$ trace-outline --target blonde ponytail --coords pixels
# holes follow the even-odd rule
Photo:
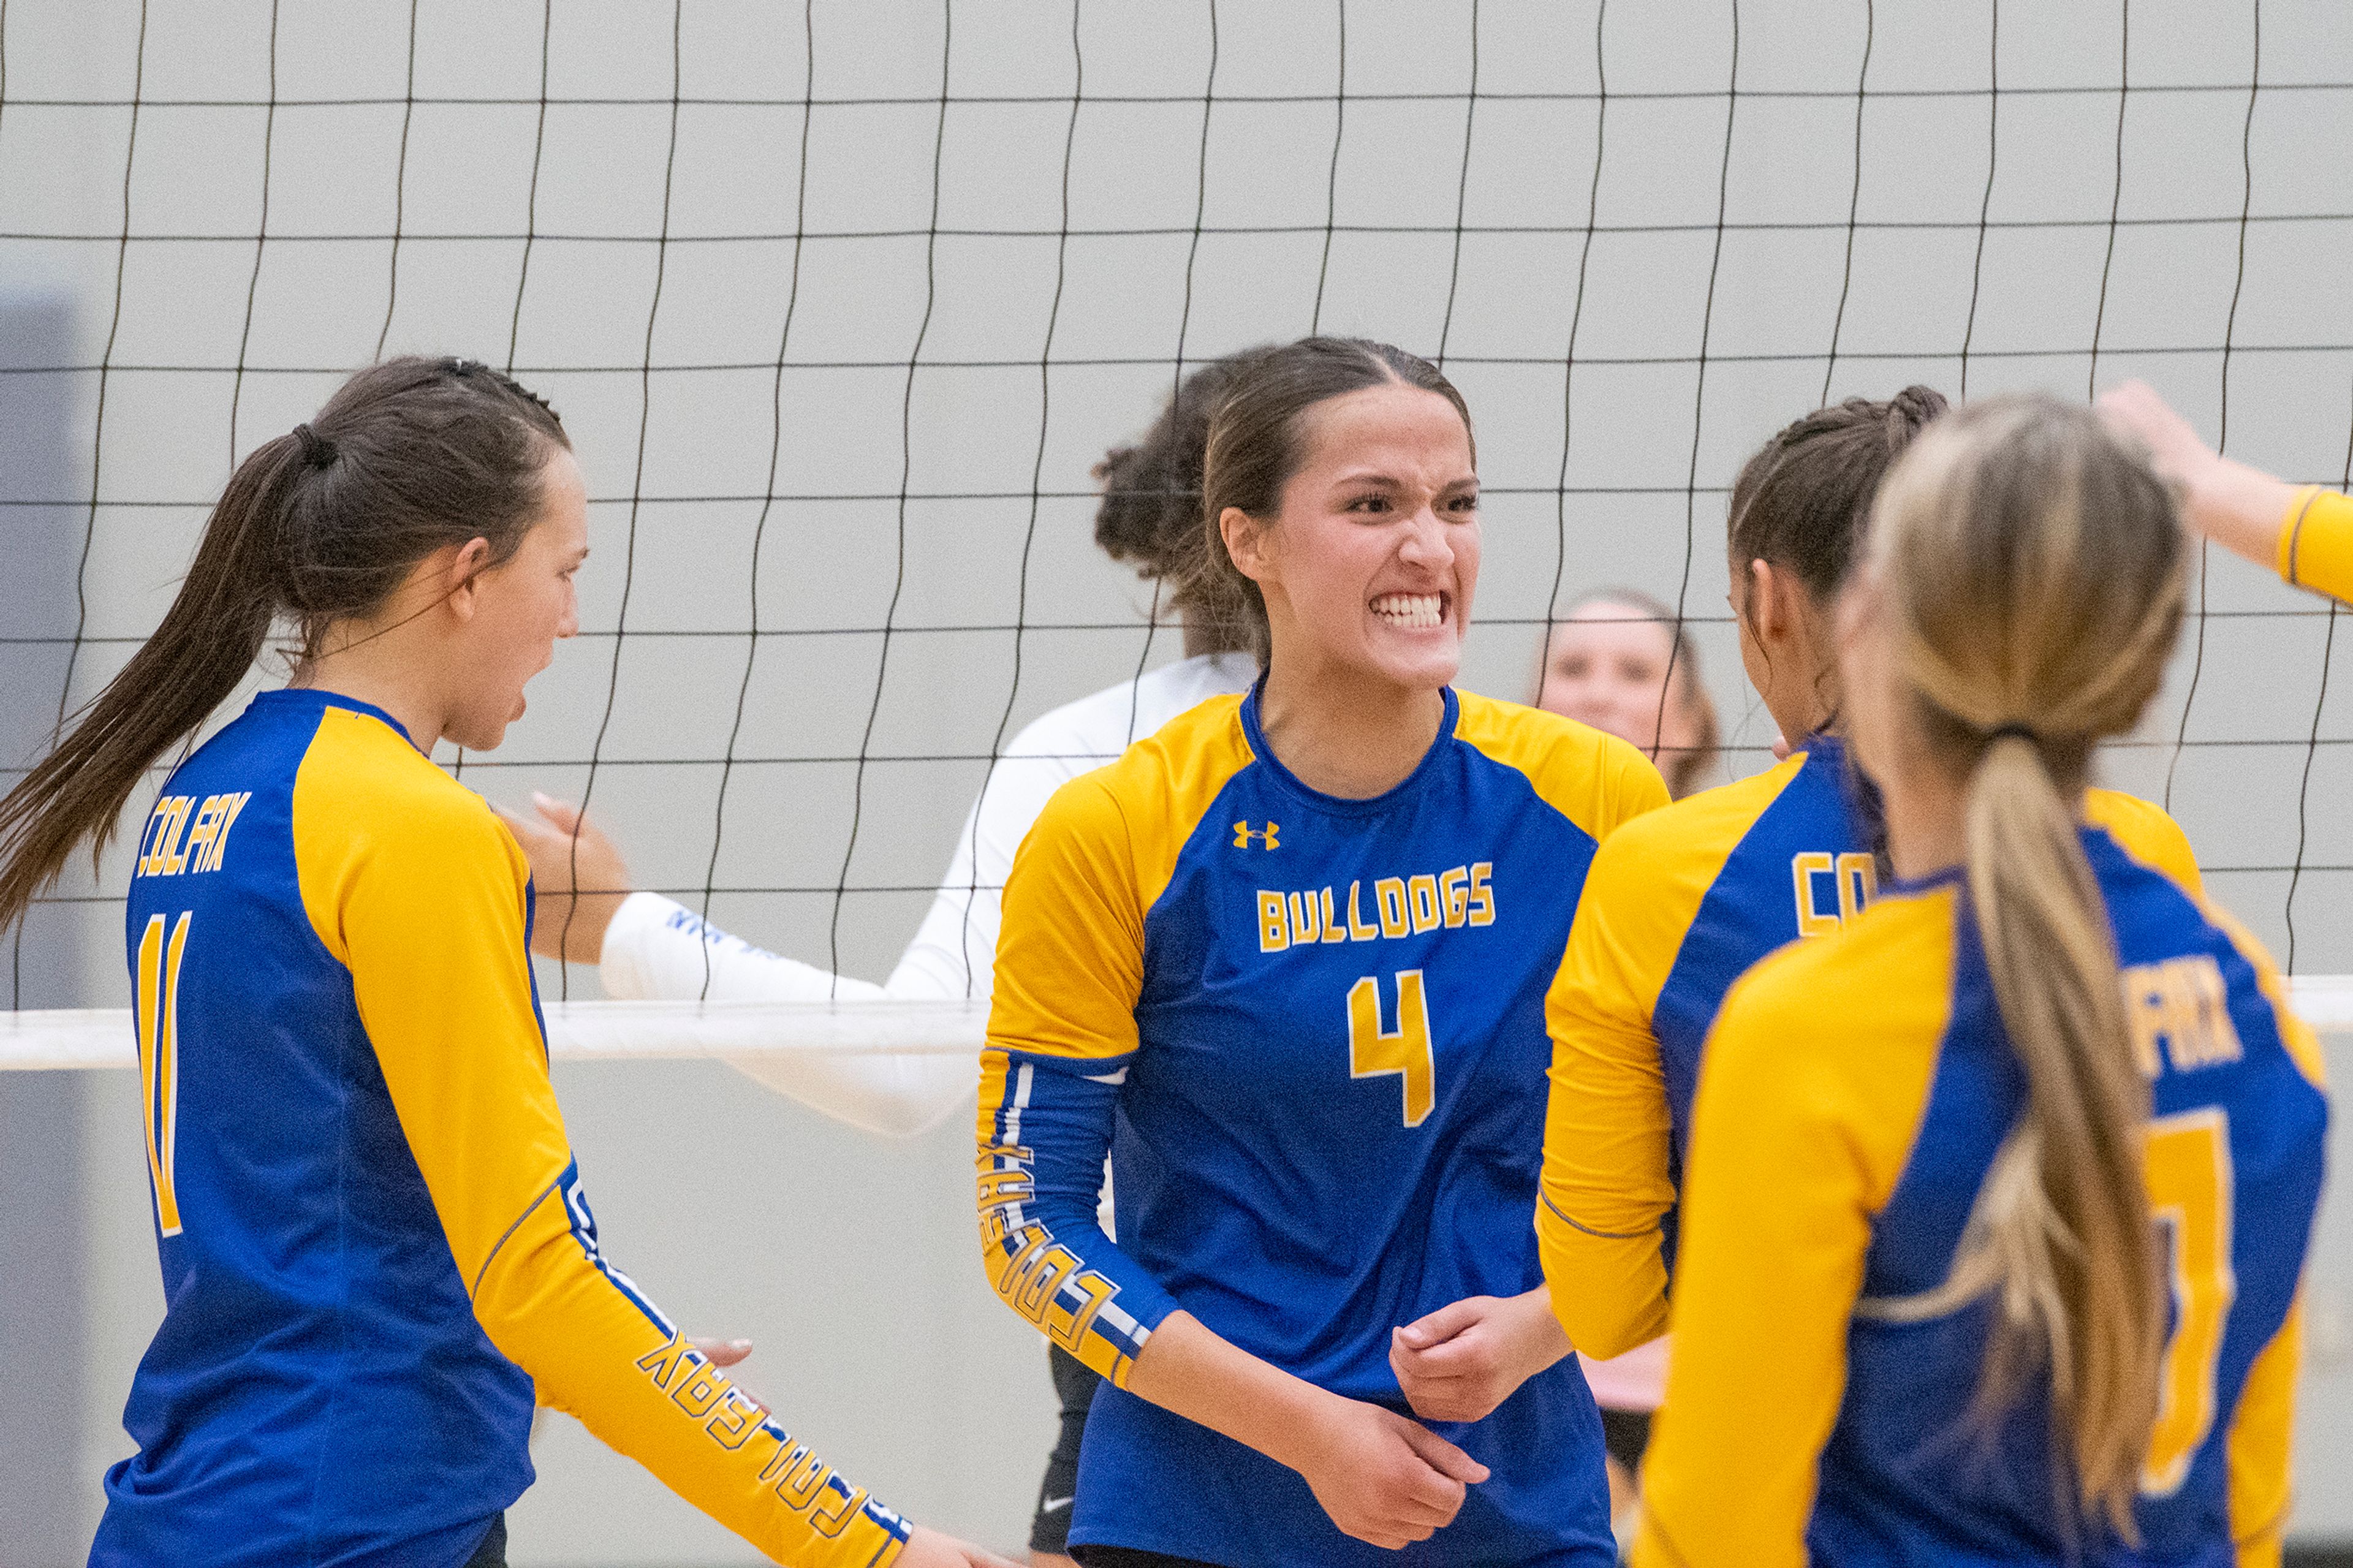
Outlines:
[[[1966,782],[1965,885],[2000,1015],[2027,1082],[2026,1110],[1995,1156],[1946,1285],[1883,1316],[1924,1317],[1990,1293],[1997,1308],[1978,1400],[1989,1415],[2013,1407],[2047,1366],[2061,1447],[2072,1462],[2074,1506],[2133,1540],[2132,1510],[2155,1417],[2168,1304],[2142,1161],[2150,1093],[2132,1051],[2113,935],[2073,811],[2096,741],[2131,729],[2158,687],[2182,616],[2186,551],[2169,492],[2086,411],[2042,398],[2007,398],[1968,407],[1929,428],[1891,477],[1875,510],[1870,550],[1893,632],[1892,647],[1930,743]]]
[[[2080,1502],[2126,1535],[2158,1404],[2158,1362],[2166,1324],[2153,1221],[2142,1172],[2142,1137],[2149,1113],[2149,1090],[2132,1057],[2115,950],[2103,903],[2068,805],[2033,742],[2012,734],[1987,745],[1971,777],[1966,817],[1966,881],[2000,1014],[2029,1084],[2026,1114],[1996,1158],[1978,1240],[1998,1267],[2001,1308],[1983,1384],[1983,1405],[2005,1409],[2022,1394],[2038,1364],[2047,1360],[2061,1426],[2070,1438]]]

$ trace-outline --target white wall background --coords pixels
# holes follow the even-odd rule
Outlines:
[[[1478,416],[1489,561],[1466,685],[1521,695],[1547,607],[1599,583],[1630,582],[1690,605],[1741,773],[1759,764],[1771,725],[1741,685],[1723,609],[1722,491],[1745,452],[1823,395],[2089,384],[2144,375],[2251,462],[2341,484],[2353,433],[2353,13],[2321,0],[2147,0],[2119,5],[2026,6],[1951,5],[1534,0],[1167,5],[1136,0],[830,0],[802,11],[729,1],[16,0],[0,12],[0,290],[72,302],[74,352],[0,360],[67,402],[80,446],[60,478],[0,477],[0,528],[90,548],[74,697],[93,692],[159,616],[234,457],[302,417],[379,345],[508,362],[565,414],[596,498],[584,619],[507,748],[463,768],[494,799],[589,789],[649,886],[712,893],[713,917],[778,949],[879,979],[910,934],[998,734],[1175,649],[1145,629],[1148,595],[1091,549],[1088,466],[1149,420],[1175,365],[1321,325],[1443,354]],[[753,1381],[897,1506],[1008,1547],[1019,1540],[1053,1422],[1039,1348],[985,1291],[973,1255],[965,1129],[888,1146],[831,1125],[709,1063],[564,1068],[557,1077],[613,1252],[690,1323],[760,1341]],[[2353,972],[2352,710],[2322,683],[2353,648],[2318,605],[2218,556],[2202,620],[2140,739],[2110,757],[2112,781],[2171,799],[2222,897],[2284,952],[2304,971]],[[89,1487],[60,1504],[86,1542],[131,1370],[160,1309],[130,1082],[93,1075],[80,1138],[87,1360],[58,1419]],[[559,1420],[512,1527],[518,1564],[745,1562],[741,1547]],[[2337,1200],[2316,1270],[2300,1528],[2353,1536],[2353,1215]],[[41,911],[87,934],[86,1001],[121,1005],[112,911],[90,902]],[[0,675],[58,686],[57,644],[3,644]],[[723,821],[717,782],[754,655]]]

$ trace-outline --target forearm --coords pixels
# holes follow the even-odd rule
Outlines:
[[[2299,495],[2299,488],[2228,458],[2213,456],[2183,475],[2183,508],[2186,520],[2198,531],[2247,559],[2271,569],[2277,565],[2282,521]]]
[[[1318,1430],[1319,1419],[1335,1396],[1239,1348],[1179,1309],[1162,1321],[1131,1370],[1126,1388],[1139,1396],[1240,1443],[1296,1470],[1309,1464],[1305,1450]]]
[[[778,1562],[837,1568],[891,1563],[906,1535],[905,1523],[815,1454],[807,1444],[693,1348],[628,1279],[605,1262],[573,1172],[520,1221],[485,1268],[474,1294],[475,1313],[494,1345],[532,1376],[543,1404],[572,1415],[615,1450],[637,1460],[686,1500]]]
[[[1513,1342],[1517,1352],[1522,1382],[1546,1370],[1575,1349],[1555,1310],[1548,1282],[1509,1300],[1513,1320]]]
[[[1646,1028],[1605,1016],[1588,989],[1557,986],[1549,1014],[1555,1046],[1535,1226],[1552,1310],[1577,1351],[1600,1360],[1621,1354],[1665,1331],[1668,1306],[1662,1226],[1676,1196],[1670,1173],[1670,1122],[1656,1040]]]
[[[991,1286],[1007,1305],[1062,1349],[1118,1386],[1127,1387],[1135,1359],[1177,1303],[1150,1274],[1120,1249],[1101,1228],[1096,1210],[1124,1060],[1068,1060],[1014,1054],[994,1047],[982,1054],[976,1130],[976,1207],[984,1264]]]
[[[1666,1331],[1669,1319],[1668,1278],[1662,1253],[1661,1231],[1655,1224],[1632,1235],[1600,1233],[1570,1217],[1549,1189],[1542,1194],[1535,1220],[1550,1311],[1568,1344],[1583,1354],[1600,1361],[1623,1354]]]
[[[617,999],[788,1003],[816,1003],[880,998],[883,989],[872,983],[843,976],[766,951],[711,925],[681,905],[654,893],[632,893],[611,921],[604,943],[599,976],[607,994]]]

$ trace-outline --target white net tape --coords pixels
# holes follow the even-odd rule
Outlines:
[[[585,1001],[550,1005],[544,1009],[550,1054],[555,1060],[627,1060],[713,1058],[737,1065],[789,1054],[843,1056],[977,1055],[987,1020],[985,1002],[871,1002],[802,1004]],[[0,1012],[0,1069],[132,1068],[137,1061],[131,1014],[121,1008]],[[2323,1035],[2353,1035],[2353,974],[2292,977],[2291,996],[2297,1013]]]

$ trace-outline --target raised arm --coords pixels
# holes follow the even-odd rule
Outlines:
[[[2353,498],[2316,486],[2298,487],[2218,454],[2149,386],[2135,380],[2115,388],[2099,400],[2101,414],[2147,446],[2158,470],[2181,489],[2185,520],[2198,531],[2258,564],[2274,569],[2285,582],[2343,600],[2353,600]]]
[[[820,1458],[770,1412],[724,1376],[602,1251],[550,1083],[525,947],[525,866],[513,842],[484,809],[459,800],[384,835],[302,835],[306,804],[299,790],[295,808],[304,898],[321,938],[351,973],[358,1011],[478,1321],[494,1346],[533,1377],[542,1402],[573,1414],[607,1444],[644,1464],[680,1495],[779,1562],[864,1567],[894,1562],[910,1532],[904,1521]]]

